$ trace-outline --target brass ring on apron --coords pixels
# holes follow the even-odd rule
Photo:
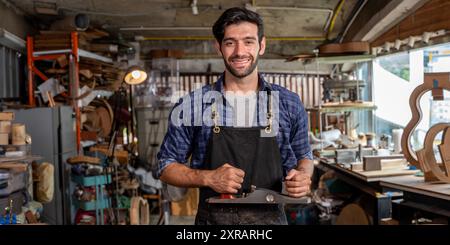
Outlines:
[[[268,121],[268,125],[265,129],[265,132],[268,134],[270,134],[272,130],[272,114],[269,110],[267,117]]]
[[[213,132],[217,134],[220,133],[220,127],[216,126],[214,126],[213,131]]]

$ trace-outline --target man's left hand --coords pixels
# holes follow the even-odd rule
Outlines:
[[[311,180],[310,176],[302,171],[296,170],[297,169],[293,169],[288,172],[288,173],[285,179],[286,191],[287,191],[289,196],[294,197],[301,197],[305,196],[310,193],[310,190]]]

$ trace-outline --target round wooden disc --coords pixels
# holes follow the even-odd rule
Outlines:
[[[105,137],[109,135],[111,131],[112,125],[112,119],[108,111],[105,107],[100,107],[96,109],[96,112],[99,119],[99,125],[98,125],[101,129],[99,133],[100,138],[101,137]]]
[[[337,218],[336,223],[336,225],[369,225],[370,223],[369,219],[366,213],[362,207],[356,204],[352,203],[344,207],[341,212]]]

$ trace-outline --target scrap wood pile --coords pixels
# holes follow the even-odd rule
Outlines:
[[[123,79],[125,72],[119,68],[119,64],[114,62],[118,54],[119,48],[117,44],[113,44],[114,41],[105,39],[110,35],[108,33],[95,29],[89,29],[84,32],[78,32],[79,54],[81,50],[90,52],[90,55],[79,55],[79,63],[78,70],[75,69],[69,55],[72,45],[71,32],[67,31],[41,31],[38,35],[34,36],[34,52],[47,51],[54,51],[61,55],[54,60],[42,61],[37,61],[33,64],[49,78],[47,81],[36,79],[37,87],[41,93],[42,103],[48,103],[49,106],[53,106],[57,103],[64,104],[71,104],[72,100],[80,101],[82,116],[82,140],[91,140],[95,141],[107,138],[111,131],[113,116],[112,108],[107,100],[97,98],[100,97],[104,98],[108,97],[119,88]],[[75,74],[71,71],[78,71],[79,85],[79,91],[76,97],[70,95],[72,88],[71,83]]]
[[[80,57],[79,68],[80,89],[84,86],[106,90],[115,91],[119,87],[124,75],[123,71],[119,69],[118,65],[111,62],[107,62],[92,58]],[[79,32],[78,35],[79,48],[102,56],[102,57],[114,59],[118,52],[118,45],[107,43],[95,43],[101,41],[110,34],[98,30],[92,29],[85,32]],[[72,48],[71,36],[70,32],[56,31],[41,31],[39,35],[34,36],[34,51],[38,52],[42,51],[67,50]],[[55,77],[63,85],[67,87],[69,84],[69,67],[70,69],[69,57],[66,55],[60,57],[55,61],[50,64],[38,62],[35,65],[39,68],[49,77]]]

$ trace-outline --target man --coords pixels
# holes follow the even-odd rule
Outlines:
[[[196,224],[287,224],[282,205],[241,205],[208,203],[208,198],[214,198],[226,194],[241,194],[250,192],[252,188],[264,188],[281,192],[283,180],[288,196],[301,197],[309,193],[313,168],[311,151],[308,141],[307,115],[297,95],[280,86],[269,84],[258,74],[257,65],[259,56],[264,54],[266,45],[262,19],[257,13],[241,8],[232,8],[225,11],[213,26],[213,32],[216,39],[215,46],[223,58],[226,70],[216,83],[204,86],[201,90],[194,92],[183,98],[174,108],[171,114],[168,130],[158,154],[160,179],[169,184],[181,187],[200,187],[200,197]],[[263,103],[257,103],[256,92],[268,95],[261,96]],[[205,97],[209,92],[215,92],[214,100]],[[182,106],[186,110],[180,115],[176,114]],[[199,114],[205,120],[198,125]],[[198,92],[203,96],[199,103]],[[186,165],[190,157],[190,168]],[[184,120],[181,124],[177,120]]]

